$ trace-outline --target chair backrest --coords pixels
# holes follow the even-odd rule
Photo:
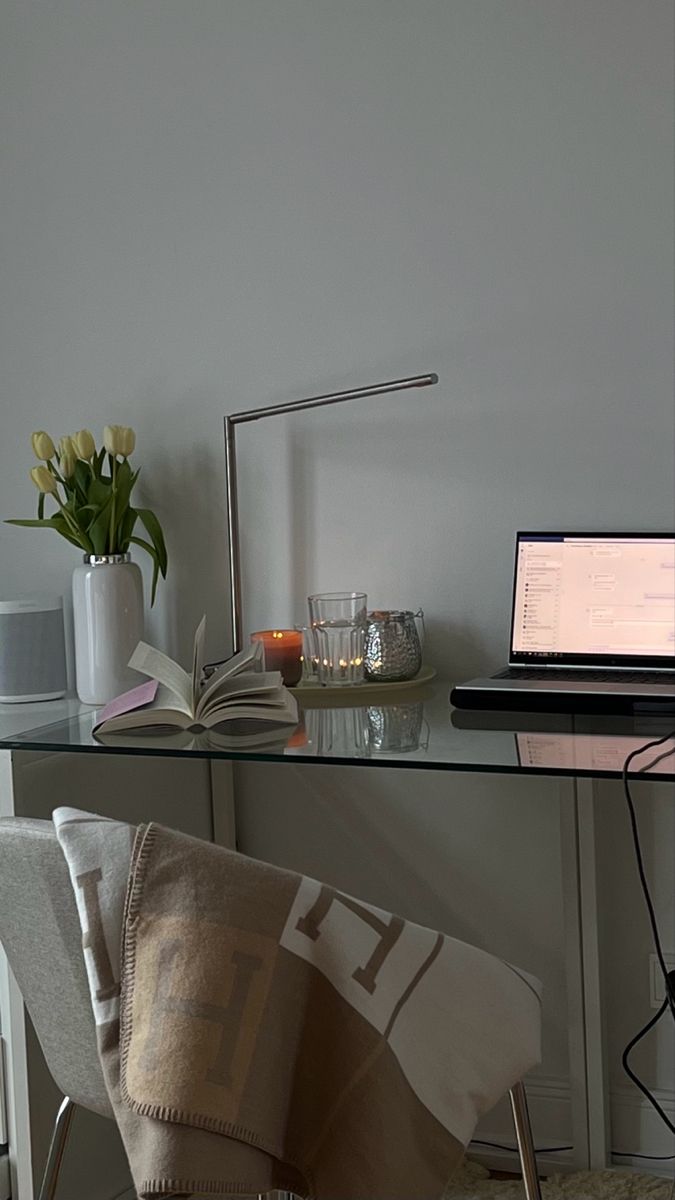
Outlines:
[[[77,1104],[112,1119],[113,1114],[106,1091],[96,1045],[96,1035],[82,950],[80,925],[66,862],[50,822],[30,819],[8,818],[0,820],[0,939],[24,999],[50,1071],[59,1088]]]

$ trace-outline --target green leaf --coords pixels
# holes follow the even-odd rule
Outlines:
[[[88,513],[92,513],[97,514],[100,510],[100,505],[94,504],[87,504],[81,506],[78,510],[80,514]]]
[[[73,502],[69,502],[65,507],[72,517],[81,531],[87,534],[90,521],[86,514],[85,506],[79,506]]]
[[[81,535],[81,540],[74,535],[69,529],[61,527],[59,529],[60,535],[73,545],[77,547],[85,553],[93,553],[93,549],[85,535]]]
[[[100,555],[108,553],[108,540],[110,520],[110,512],[112,501],[112,497],[110,497],[107,502],[100,510],[98,514],[89,526],[87,532],[93,547],[93,553]]]
[[[104,483],[100,478],[90,478],[87,493],[87,502],[99,506],[105,505],[110,500],[111,494],[111,485]]]
[[[125,512],[118,528],[118,539],[121,551],[126,551],[137,519],[137,513],[130,505]]]
[[[151,510],[143,509],[137,509],[137,513],[149,536],[157,553],[159,568],[163,577],[166,578],[168,563],[168,557],[164,538],[161,527],[157,518]]]
[[[76,491],[81,500],[86,502],[88,498],[88,488],[92,480],[91,470],[88,463],[82,460],[76,462],[74,474],[69,482],[72,483],[73,490]]]
[[[58,514],[51,518],[39,519],[11,519],[4,522],[14,525],[28,527],[38,527],[53,528],[71,544],[86,552],[88,549],[84,539],[81,541],[76,538],[67,525],[64,519]]]
[[[117,468],[115,491],[115,540],[117,544],[121,540],[122,528],[129,507],[130,495],[134,480],[132,472],[127,460],[124,460]]]
[[[5,523],[19,526],[30,527],[48,527],[60,529],[60,525],[57,521],[56,517],[50,518],[26,519],[6,519]]]
[[[160,568],[159,558],[155,547],[143,539],[132,535],[129,539],[130,543],[137,545],[142,548],[149,554],[153,561],[153,572],[151,590],[151,608],[154,604]]]

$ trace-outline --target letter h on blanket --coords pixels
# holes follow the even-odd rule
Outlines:
[[[536,979],[473,947],[402,919],[312,880],[154,825],[138,828],[74,810],[58,809],[53,823],[0,821],[0,933],[56,1081],[69,1098],[61,1109],[40,1200],[52,1200],[74,1102],[114,1117],[120,1129],[138,1196],[149,1200],[176,1194],[227,1197],[279,1190],[310,1200],[439,1200],[482,1114],[509,1090],[528,1200],[541,1200],[522,1077],[540,1058],[540,990]]]

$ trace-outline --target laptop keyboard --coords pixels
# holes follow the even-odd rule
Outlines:
[[[540,680],[567,682],[583,681],[669,684],[675,688],[675,672],[662,672],[634,670],[611,671],[604,669],[581,669],[573,671],[555,668],[539,669],[517,668],[508,668],[499,674],[499,678],[523,680]]]

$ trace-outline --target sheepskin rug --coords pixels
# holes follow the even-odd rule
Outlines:
[[[609,1169],[553,1176],[542,1182],[543,1200],[675,1200],[675,1185],[670,1181],[621,1169]],[[444,1200],[524,1200],[523,1184],[519,1181],[501,1181],[490,1179],[488,1172],[478,1164],[466,1162],[450,1183],[445,1193]]]

